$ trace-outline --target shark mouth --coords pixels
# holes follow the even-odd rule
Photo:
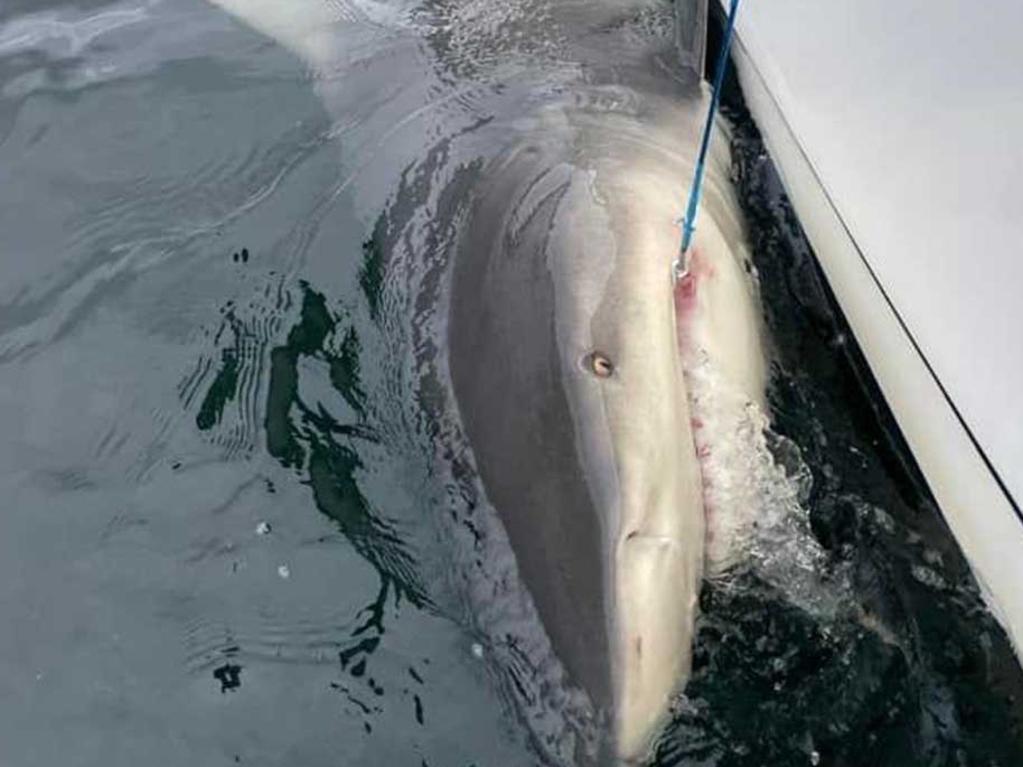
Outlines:
[[[714,578],[749,567],[778,590],[789,602],[821,617],[836,612],[847,587],[841,574],[831,573],[827,583],[822,579],[828,571],[828,556],[812,533],[805,503],[813,480],[797,445],[771,430],[766,401],[766,377],[760,342],[749,343],[761,329],[732,322],[744,305],[760,318],[755,271],[750,264],[744,271],[730,255],[694,248],[687,272],[676,281],[673,291],[678,349],[690,411],[690,426],[702,481],[705,522],[705,576]]]
[[[678,349],[689,404],[691,429],[702,480],[705,521],[705,564],[707,574],[713,576],[727,571],[747,557],[762,500],[763,479],[757,458],[765,453],[764,434],[769,425],[762,398],[758,398],[747,382],[734,380],[721,363],[720,338],[707,328],[713,324],[706,295],[719,275],[717,266],[703,249],[695,248],[690,255],[689,268],[676,282],[673,289]]]

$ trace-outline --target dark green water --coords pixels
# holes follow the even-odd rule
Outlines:
[[[504,535],[475,475],[444,374],[445,303],[451,253],[475,179],[509,118],[572,82],[572,67],[552,64],[540,43],[491,45],[540,18],[540,3],[495,4],[485,25],[459,3],[350,4],[346,54],[335,72],[314,77],[298,59],[198,0],[149,3],[19,3],[0,8],[0,683],[0,765],[490,765],[567,764],[575,741],[590,733],[588,705],[567,684],[517,578]],[[662,765],[1023,765],[1019,697],[1023,677],[905,451],[820,277],[752,126],[732,92],[737,182],[747,214],[776,350],[771,396],[779,462],[805,465],[813,479],[803,502],[827,558],[825,583],[842,583],[840,608],[827,616],[795,606],[777,586],[750,574],[705,590],[693,681],[657,751]],[[663,9],[644,18],[644,34],[664,34]]]

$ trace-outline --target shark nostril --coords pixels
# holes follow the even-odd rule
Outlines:
[[[583,366],[599,378],[609,378],[614,372],[614,366],[610,359],[604,354],[595,350],[583,359]]]

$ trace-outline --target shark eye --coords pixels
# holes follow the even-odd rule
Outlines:
[[[610,359],[603,353],[595,351],[585,357],[584,362],[584,367],[595,375],[600,378],[609,378],[614,372],[614,366]]]

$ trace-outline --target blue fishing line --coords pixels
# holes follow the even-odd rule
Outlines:
[[[722,85],[728,62],[731,43],[739,4],[739,0],[731,0],[730,10],[716,66],[712,97],[704,129],[683,224],[682,240],[679,258],[675,264],[676,276],[686,270],[684,260],[690,247],[695,229],[695,223],[701,196],[706,157],[708,150],[715,116],[719,105]]]

